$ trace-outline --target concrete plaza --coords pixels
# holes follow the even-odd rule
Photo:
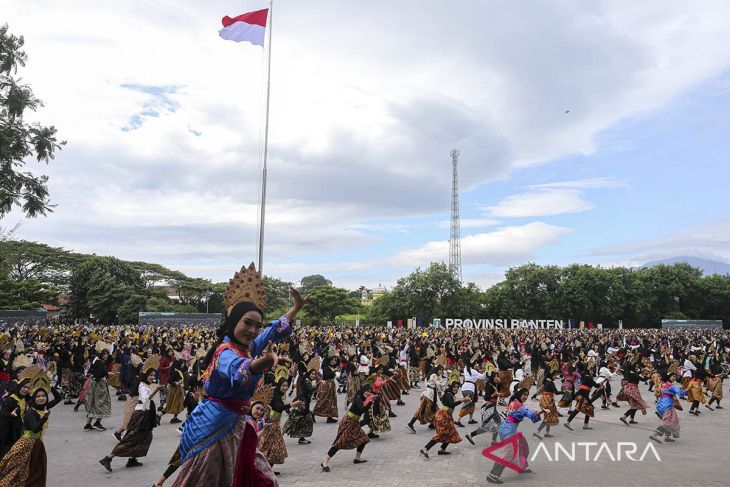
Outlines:
[[[552,428],[556,438],[547,439],[530,466],[534,473],[519,475],[507,468],[502,476],[506,486],[723,486],[729,484],[722,474],[730,447],[730,410],[711,411],[702,406],[699,418],[689,415],[684,401],[685,412],[678,412],[681,423],[681,438],[674,444],[653,445],[660,459],[649,449],[642,461],[632,461],[625,455],[632,447],[618,442],[634,442],[638,448],[633,458],[639,459],[650,442],[647,435],[659,424],[653,408],[653,395],[642,385],[642,394],[650,408],[646,416],[637,413],[638,425],[627,427],[618,421],[618,416],[629,407],[622,401],[620,409],[602,410],[596,407],[596,417],[591,420],[592,431],[582,431],[582,414],[572,424],[575,432],[569,431],[561,425]],[[487,485],[485,478],[493,463],[480,454],[490,441],[489,434],[477,436],[475,448],[465,440],[450,447],[451,456],[438,456],[434,447],[430,460],[419,456],[418,451],[431,437],[433,431],[417,424],[418,434],[407,433],[404,427],[417,406],[420,390],[403,397],[407,406],[393,407],[398,417],[391,419],[392,431],[370,442],[364,450],[365,464],[353,465],[354,451],[340,451],[331,462],[331,473],[322,473],[319,464],[335,437],[337,426],[320,420],[316,423],[311,445],[301,446],[294,440],[286,438],[289,457],[284,465],[278,466],[280,486],[315,487],[401,487],[410,486],[433,487],[466,487]],[[154,439],[148,456],[140,459],[144,467],[125,469],[126,459],[115,459],[112,464],[113,472],[109,474],[97,461],[117,444],[111,432],[119,424],[123,403],[113,399],[113,417],[105,419],[108,432],[83,432],[84,417],[83,408],[74,414],[72,406],[59,405],[53,410],[45,441],[48,457],[48,487],[105,486],[150,486],[165,470],[179,438],[168,416],[154,432]],[[538,425],[525,420],[519,428],[530,444],[531,456],[537,451],[540,442],[532,436]],[[574,442],[576,451],[573,461],[560,450],[560,459],[555,462],[555,442],[570,453]],[[344,414],[344,395],[339,395],[340,415]],[[474,427],[458,428],[461,436]],[[528,405],[537,409],[537,403],[531,400]],[[619,381],[614,379],[615,390]],[[622,455],[618,461],[619,448]]]

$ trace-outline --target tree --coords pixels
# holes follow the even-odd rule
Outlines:
[[[18,310],[35,309],[40,308],[42,304],[57,304],[58,290],[47,286],[39,281],[31,279],[21,281],[9,280],[0,280],[0,309],[11,309]]]
[[[24,40],[22,36],[18,37],[9,33],[8,25],[4,24],[0,29],[0,217],[9,213],[14,206],[19,206],[27,217],[32,218],[52,211],[47,185],[48,177],[44,175],[35,176],[30,172],[22,172],[26,158],[34,157],[39,162],[48,163],[65,142],[58,142],[56,128],[52,126],[42,126],[37,123],[25,123],[24,114],[28,111],[36,111],[43,103],[34,96],[32,89],[15,78],[19,66],[25,66],[27,57],[23,50]]]
[[[33,279],[62,288],[67,287],[72,267],[83,259],[82,255],[73,253],[60,248],[53,247],[40,243],[21,240],[6,240],[0,242],[0,275],[8,279],[19,281]]]
[[[265,311],[267,315],[272,317],[279,316],[287,311],[290,301],[290,289],[294,284],[269,276],[264,276],[263,280],[266,296],[266,300]]]
[[[306,276],[302,278],[300,282],[301,284],[300,290],[304,295],[314,288],[320,286],[332,286],[332,282],[323,276],[319,274],[314,275]]]
[[[313,288],[309,291],[310,297],[305,309],[307,318],[312,322],[327,325],[333,324],[336,316],[346,314],[354,313],[359,307],[359,302],[354,298],[349,295],[349,290],[324,285]]]
[[[128,263],[112,257],[90,257],[74,268],[71,280],[71,294],[68,305],[71,316],[75,318],[85,319],[92,315],[104,323],[115,323],[128,320],[136,320],[136,313],[143,310],[147,297],[144,283],[138,271]]]
[[[133,322],[137,320],[138,312],[144,308],[146,301],[143,287],[122,281],[119,277],[109,273],[103,267],[98,267],[91,272],[88,282],[87,299],[87,306],[90,314],[100,322],[107,325]]]

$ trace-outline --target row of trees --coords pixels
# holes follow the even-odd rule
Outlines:
[[[92,316],[104,323],[136,322],[138,311],[179,312],[224,312],[223,294],[227,283],[214,283],[206,279],[194,278],[157,264],[77,253],[40,243],[14,239],[11,230],[0,234],[0,309],[37,309],[43,304],[59,304],[59,299],[64,302],[69,317],[85,319]],[[318,322],[332,322],[338,315],[357,311],[358,302],[347,290],[333,287],[331,282],[320,275],[302,277],[302,292],[313,294],[308,307],[309,318]],[[278,316],[286,312],[290,304],[289,288],[294,284],[280,279],[264,276],[267,299],[267,313],[271,316]],[[178,296],[174,301],[169,295]]]
[[[319,274],[302,277],[300,291],[312,296],[301,318],[309,324],[332,324],[342,315],[360,314],[362,323],[375,325],[417,316],[427,322],[437,318],[524,318],[577,319],[613,325],[622,320],[628,326],[657,326],[662,318],[720,319],[730,324],[730,276],[703,276],[700,270],[685,264],[637,269],[619,267],[607,268],[578,264],[563,267],[528,264],[508,270],[503,281],[484,290],[472,283],[462,285],[443,263],[433,263],[426,270],[419,269],[400,279],[392,289],[367,307],[361,305],[360,297],[365,288],[351,291],[333,286],[331,281]],[[0,237],[0,309],[32,309],[44,304],[57,304],[59,297],[67,299],[66,312],[73,318],[93,317],[105,323],[136,321],[137,311],[224,312],[223,295],[225,284],[192,277],[157,264],[76,253],[39,243],[16,240],[7,234]],[[263,279],[267,294],[267,316],[274,317],[284,313],[290,304],[290,282],[267,276]],[[169,294],[179,296],[177,300],[170,299]]]
[[[627,327],[656,327],[665,319],[718,319],[730,324],[730,275],[703,276],[701,270],[684,263],[637,269],[620,267],[608,268],[579,264],[567,266],[542,266],[532,263],[507,270],[504,281],[482,291],[472,283],[462,286],[452,277],[444,264],[433,264],[425,271],[418,270],[400,280],[392,290],[374,303],[368,316],[376,321],[416,316],[429,320],[442,317],[477,318],[576,319],[614,325],[621,319]]]

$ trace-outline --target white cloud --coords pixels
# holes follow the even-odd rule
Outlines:
[[[589,179],[562,181],[545,183],[530,186],[531,192],[508,196],[496,205],[484,208],[488,215],[499,218],[514,218],[548,216],[583,212],[593,209],[594,205],[586,198],[585,189],[599,189],[625,186],[625,183],[617,181],[612,178],[593,178]]]
[[[530,186],[531,189],[553,189],[558,188],[581,189],[599,189],[619,187],[624,187],[628,186],[625,182],[619,181],[613,178],[603,177],[605,178],[593,178],[587,179],[552,182],[533,185]]]
[[[624,256],[628,260],[642,264],[648,261],[681,256],[691,256],[726,262],[730,262],[730,220],[726,219],[699,224],[665,236],[651,239],[637,240],[611,245],[602,246],[594,249],[590,255],[607,257]]]
[[[550,225],[542,222],[534,222],[521,226],[510,226],[497,229],[491,232],[466,236],[461,239],[462,265],[479,265],[502,266],[524,262],[534,258],[538,250],[546,246],[558,243],[561,237],[571,232],[569,228]],[[424,266],[431,262],[448,261],[449,249],[449,240],[430,241],[419,248],[403,250],[386,261],[389,265],[410,266]]]
[[[502,218],[513,218],[556,215],[582,212],[594,208],[593,204],[586,200],[582,191],[563,189],[519,194],[510,196],[501,201],[497,205],[485,208],[490,216]]]
[[[353,256],[341,254],[374,242],[358,224],[384,218],[442,215],[448,210],[451,147],[461,148],[460,177],[464,191],[488,181],[508,177],[511,168],[547,161],[567,154],[593,152],[597,133],[622,119],[662,106],[680,93],[730,67],[730,32],[726,21],[730,6],[721,0],[692,5],[679,1],[604,3],[538,1],[529,3],[476,3],[457,10],[444,1],[424,8],[422,2],[290,2],[276,11],[272,83],[268,233],[272,269],[289,261],[346,261]],[[47,105],[31,118],[56,125],[69,144],[46,169],[56,213],[49,218],[26,222],[19,235],[77,249],[190,266],[217,275],[216,261],[254,255],[263,69],[262,49],[223,41],[216,35],[221,16],[264,7],[264,1],[173,2],[4,1],[3,12],[12,32],[25,35],[28,64],[20,73]],[[548,215],[588,210],[592,205],[581,191],[603,187],[601,180],[584,180],[568,186],[537,187],[498,203],[491,214],[463,222],[463,228],[488,227],[493,218]],[[177,87],[160,107],[149,93],[127,89],[123,86]],[[122,131],[152,103],[158,115],[145,115],[136,130]]]

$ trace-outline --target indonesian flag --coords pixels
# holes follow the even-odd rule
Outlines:
[[[268,8],[248,13],[233,17],[225,16],[222,20],[223,28],[219,32],[220,38],[237,42],[247,41],[255,45],[264,46],[265,31],[268,15]]]

